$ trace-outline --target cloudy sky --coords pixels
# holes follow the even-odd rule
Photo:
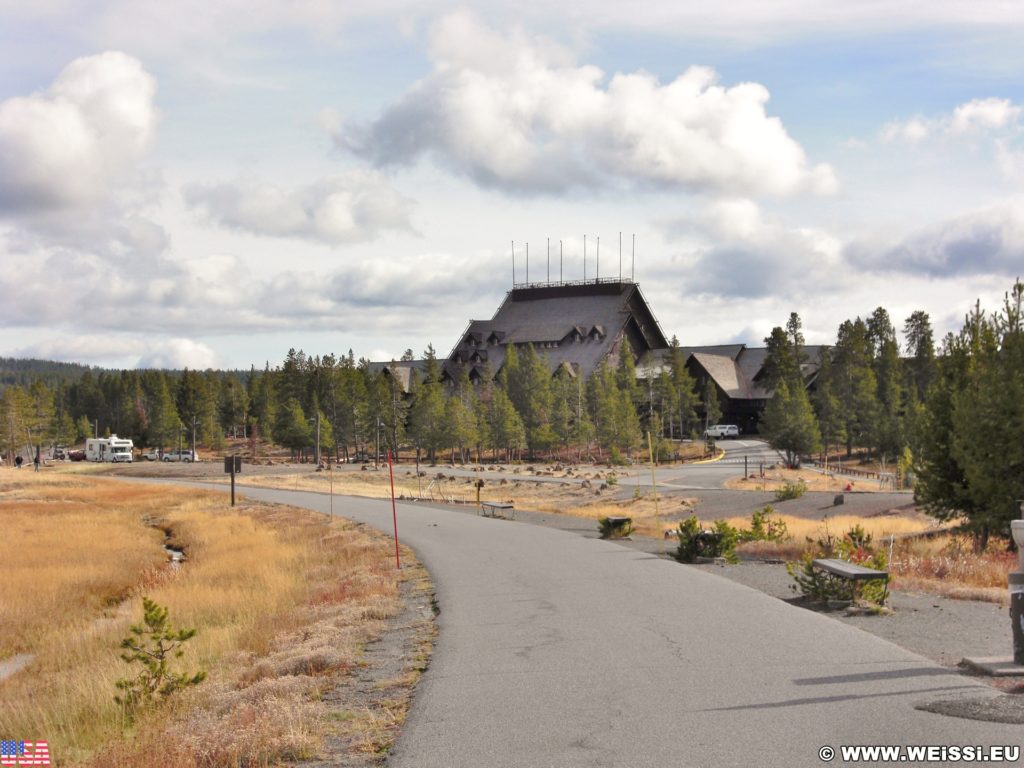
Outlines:
[[[809,342],[829,343],[840,321],[886,306],[898,326],[916,308],[929,312],[939,334],[956,327],[975,300],[994,310],[1024,264],[1024,11],[1013,2],[742,0],[714,5],[685,1],[551,3],[519,0],[452,5],[442,0],[130,1],[0,0],[0,353],[123,367],[244,367],[279,362],[290,347],[387,359],[429,344],[446,354],[471,318],[489,318],[512,282],[512,240],[518,279],[537,280],[551,278],[579,279],[596,273],[608,278],[623,273],[634,274],[666,332],[686,344],[759,342],[793,310],[801,313]]]

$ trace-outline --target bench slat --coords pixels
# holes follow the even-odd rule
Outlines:
[[[853,580],[888,580],[889,574],[884,571],[880,571],[837,559],[814,559],[813,565],[836,575]]]

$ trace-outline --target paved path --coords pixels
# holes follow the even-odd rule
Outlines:
[[[403,768],[624,766],[820,766],[819,747],[858,744],[1021,744],[1020,726],[955,719],[915,710],[913,704],[942,698],[992,696],[993,690],[878,638],[824,616],[802,610],[725,579],[611,543],[520,522],[488,519],[433,507],[399,505],[401,541],[414,547],[434,579],[440,611],[437,647],[389,765]],[[347,498],[334,504],[337,513],[391,531],[391,507],[379,501]],[[327,511],[328,497],[317,494],[245,488],[245,496]]]

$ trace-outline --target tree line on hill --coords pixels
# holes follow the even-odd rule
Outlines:
[[[939,520],[965,519],[978,547],[984,548],[991,533],[1006,534],[1024,499],[1024,322],[1021,315],[1024,284],[1016,282],[1000,310],[986,314],[977,303],[959,332],[947,334],[936,352],[929,316],[919,310],[906,319],[903,329],[907,347],[901,351],[888,311],[879,307],[865,320],[858,318],[840,324],[835,345],[821,359],[817,375],[809,389],[800,368],[805,359],[800,317],[792,313],[786,327],[776,327],[768,338],[767,384],[774,391],[759,425],[768,442],[786,454],[789,461],[842,446],[848,456],[856,445],[884,463],[893,462],[898,470],[913,477],[916,500]]]
[[[303,351],[289,350],[281,365],[247,372],[134,370],[108,371],[82,368],[77,378],[39,376],[26,383],[8,384],[0,394],[0,437],[4,451],[11,455],[24,446],[71,445],[94,435],[114,434],[132,438],[138,447],[192,446],[192,441],[218,449],[228,436],[249,438],[254,450],[271,442],[304,454],[316,445],[340,458],[363,452],[392,450],[411,445],[432,461],[443,453],[466,460],[470,455],[510,459],[524,455],[535,456],[572,447],[580,454],[614,458],[641,447],[645,425],[655,424],[670,438],[692,435],[699,427],[697,412],[702,407],[676,340],[668,367],[642,387],[638,382],[635,362],[627,340],[617,365],[605,360],[586,381],[564,371],[552,377],[546,361],[533,347],[510,348],[499,376],[485,370],[482,384],[473,386],[464,368],[451,384],[442,383],[441,366],[432,346],[425,350],[422,376],[411,376],[409,392],[403,391],[397,376],[372,371],[369,361],[348,356],[307,356]],[[408,350],[402,361],[413,359]]]

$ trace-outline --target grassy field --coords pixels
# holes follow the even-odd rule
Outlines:
[[[359,662],[363,646],[381,633],[385,621],[399,609],[400,579],[416,579],[427,589],[422,568],[395,569],[390,541],[362,527],[295,509],[248,504],[228,510],[221,495],[157,486],[133,485],[79,475],[7,471],[3,474],[0,520],[18,555],[5,558],[4,579],[0,580],[0,660],[20,653],[32,656],[29,666],[0,683],[0,732],[20,738],[49,740],[56,764],[137,767],[268,765],[279,759],[315,756],[328,732],[346,732],[357,748],[376,752],[386,748],[404,714],[404,704],[349,713],[340,721],[327,710],[322,696]],[[172,625],[199,629],[180,662],[182,670],[207,670],[210,679],[128,724],[114,701],[115,681],[132,673],[119,656],[118,643],[141,616],[142,594],[169,608]],[[170,567],[164,542],[186,553],[181,568]]]
[[[732,490],[763,491],[773,492],[781,489],[787,483],[803,482],[807,490],[838,493],[848,489],[859,492],[891,492],[895,489],[890,485],[883,484],[879,480],[854,477],[806,469],[792,470],[779,467],[765,469],[764,477],[759,476],[755,467],[749,477],[742,476],[726,481],[725,487]]]

